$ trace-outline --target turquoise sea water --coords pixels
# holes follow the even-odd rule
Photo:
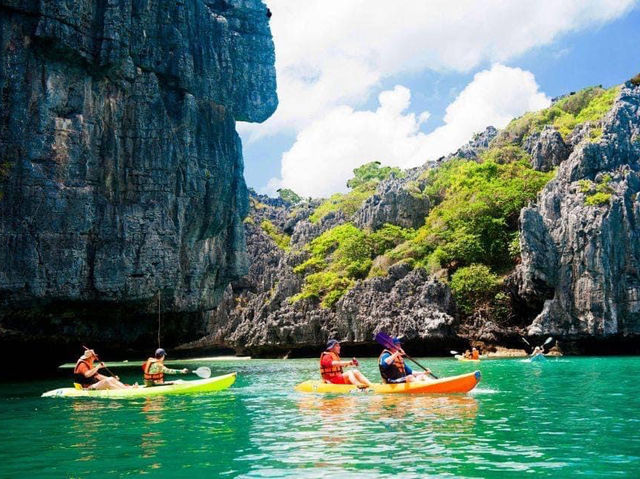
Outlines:
[[[215,375],[237,370],[239,379],[229,391],[201,396],[181,396],[128,400],[76,400],[38,397],[44,391],[67,385],[62,380],[0,384],[0,477],[153,477],[190,478],[241,477],[251,478],[390,477],[412,478],[425,477],[640,477],[640,357],[600,358],[555,358],[543,363],[527,363],[520,360],[487,360],[477,365],[446,359],[423,359],[439,375],[452,375],[480,369],[484,379],[472,394],[441,396],[378,396],[360,393],[346,396],[307,395],[293,392],[295,383],[318,376],[316,360],[262,360],[208,363]],[[363,360],[359,368],[370,377],[377,378],[375,359]],[[139,368],[118,370],[123,380],[137,381]]]

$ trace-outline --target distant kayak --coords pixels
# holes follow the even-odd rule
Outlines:
[[[105,390],[94,390],[70,388],[61,388],[46,392],[41,397],[87,398],[107,398],[120,399],[179,394],[197,394],[213,392],[223,390],[228,388],[236,381],[236,372],[230,374],[204,379],[188,381],[176,381],[171,384],[159,386],[132,388],[127,389]]]
[[[542,354],[538,354],[529,358],[529,362],[542,362],[547,361],[546,357]]]
[[[372,387],[361,390],[354,385],[328,384],[318,380],[312,380],[301,383],[296,386],[295,390],[299,392],[312,393],[330,393],[343,394],[363,391],[379,394],[403,394],[436,393],[442,394],[453,393],[464,393],[470,391],[477,385],[481,378],[480,370],[475,372],[462,375],[443,378],[426,381],[418,381],[409,383],[393,384],[385,384],[375,383]]]
[[[480,362],[480,359],[468,359],[461,355],[456,355],[454,356],[457,360],[461,361],[470,362]]]

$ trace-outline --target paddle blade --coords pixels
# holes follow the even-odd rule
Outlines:
[[[200,367],[193,371],[192,372],[197,375],[201,378],[206,379],[210,377],[211,376],[211,372],[210,368],[206,367]]]
[[[459,352],[452,350],[451,349],[450,354],[455,355],[459,354]]]
[[[393,339],[385,333],[383,332],[379,332],[374,336],[375,341],[381,345],[386,348],[393,346]]]
[[[529,346],[531,346],[529,342],[523,337],[521,337],[524,342]]]
[[[546,345],[550,343],[553,339],[552,337],[548,337],[543,344],[544,345]]]

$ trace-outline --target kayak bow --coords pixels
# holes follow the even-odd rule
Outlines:
[[[372,392],[378,394],[431,394],[465,393],[473,389],[481,379],[481,374],[479,370],[474,372],[462,375],[443,378],[437,380],[419,381],[407,383],[395,384],[386,384],[374,383],[372,387],[364,389],[365,392]],[[335,393],[340,394],[358,392],[360,391],[357,386],[350,384],[345,385],[341,384],[328,384],[318,380],[310,380],[299,384],[295,387],[295,391],[307,393]]]
[[[236,372],[230,374],[204,379],[189,381],[174,381],[170,384],[158,386],[122,389],[102,390],[77,389],[73,388],[61,388],[46,392],[41,397],[86,398],[105,398],[120,399],[146,397],[162,395],[185,394],[196,394],[213,392],[223,390],[228,388],[236,381]]]

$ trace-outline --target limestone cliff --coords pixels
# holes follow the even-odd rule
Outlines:
[[[165,339],[170,342],[191,338],[202,327],[199,313],[216,306],[228,282],[247,273],[243,219],[248,210],[240,140],[235,130],[235,120],[264,121],[276,108],[274,52],[265,5],[259,0],[137,0],[129,3],[100,0],[0,0],[0,305],[0,330],[5,343],[39,342],[46,344],[97,340],[118,345],[149,344],[156,331],[158,300],[165,319]]]
[[[622,89],[614,106],[603,120],[601,137],[579,143],[568,158],[560,166],[556,178],[542,191],[537,205],[526,208],[521,212],[521,226],[522,262],[516,274],[519,295],[538,312],[528,329],[531,334],[554,334],[569,338],[605,338],[614,336],[629,337],[640,334],[640,245],[638,241],[640,216],[640,89],[629,82]]]

